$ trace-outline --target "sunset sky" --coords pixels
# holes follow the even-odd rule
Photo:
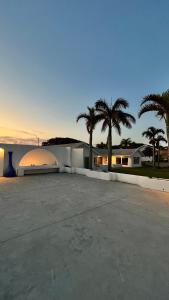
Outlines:
[[[0,142],[13,143],[37,143],[37,136],[42,140],[55,136],[76,138],[82,140],[88,141],[88,137],[83,120],[76,125],[76,116],[101,97],[105,98],[110,101],[119,97],[123,97],[130,102],[129,112],[137,116],[139,104],[143,96],[151,92],[160,93],[169,87],[169,0],[163,0],[84,0],[47,0],[31,0],[27,1],[15,0],[0,0]],[[122,138],[113,133],[113,144],[119,143],[120,139],[130,137],[137,142],[142,141],[141,132],[149,126],[163,127],[163,122],[156,120],[153,114],[149,114],[142,117],[131,130],[122,129]],[[106,134],[100,133],[100,125],[94,133],[94,143],[106,141]]]

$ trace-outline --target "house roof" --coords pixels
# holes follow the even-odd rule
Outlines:
[[[89,144],[88,144],[84,142],[79,142],[77,143],[62,144],[54,145],[49,145],[51,146],[64,147],[79,148],[83,148],[85,147],[89,149]],[[95,154],[99,154],[97,152],[97,148],[93,147],[93,151]]]
[[[135,149],[112,149],[112,155],[117,156],[132,156],[137,152],[138,154],[138,151],[140,155],[143,155],[141,151],[140,152],[139,148]],[[107,149],[96,149],[96,150],[99,156],[100,155],[107,155]]]

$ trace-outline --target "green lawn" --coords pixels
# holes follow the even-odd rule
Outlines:
[[[137,175],[142,176],[152,177],[161,178],[169,179],[169,167],[162,168],[146,167],[141,167],[139,168],[118,168],[120,169],[113,168],[112,171],[113,172],[129,174]]]

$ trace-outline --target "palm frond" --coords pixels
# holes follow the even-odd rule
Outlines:
[[[148,139],[152,138],[152,134],[147,130],[147,131],[142,132],[142,136],[148,138]]]
[[[101,99],[97,101],[96,101],[95,105],[96,111],[99,111],[104,112],[104,111],[108,112],[109,110],[110,109],[108,104],[105,100]]]
[[[157,104],[160,104],[162,99],[162,96],[159,94],[149,94],[145,96],[141,102],[141,106],[146,103],[149,102],[153,102]]]
[[[162,113],[162,111],[164,112],[163,108],[158,104],[152,103],[148,103],[150,104],[146,104],[142,106],[138,114],[139,118],[145,113],[148,112],[153,112],[153,111]]]
[[[128,106],[129,108],[129,104],[125,99],[121,98],[118,98],[115,102],[112,108],[112,110],[116,110],[123,109],[124,108],[125,110]]]
[[[161,135],[159,135],[156,139],[157,142],[163,142],[167,143],[167,140]]]
[[[107,130],[108,124],[107,120],[106,118],[103,122],[101,130],[103,132],[105,132],[106,128]]]
[[[122,111],[117,111],[117,120],[119,120],[119,122],[123,124],[125,127],[130,128],[132,127],[132,123],[135,123],[136,121],[134,117],[135,116],[133,116],[130,114],[126,113]]]
[[[82,119],[83,118],[89,120],[90,116],[89,115],[85,113],[80,113],[82,114],[79,114],[76,120],[77,123],[80,119]]]
[[[121,135],[121,128],[119,123],[115,118],[112,122],[112,127],[114,127],[118,134]]]
[[[158,110],[160,111],[156,111],[158,112],[154,115],[161,120],[161,119],[165,119],[166,118],[166,114],[164,110],[160,109]]]

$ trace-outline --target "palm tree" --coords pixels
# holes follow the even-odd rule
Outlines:
[[[160,147],[161,149],[160,143],[163,142],[167,143],[167,141],[162,135],[158,135],[156,139],[156,146],[158,158],[158,166],[159,168],[160,158]]]
[[[142,134],[142,136],[145,136],[149,141],[149,142],[153,147],[153,166],[155,166],[155,155],[156,143],[156,139],[160,133],[163,134],[164,134],[164,130],[162,129],[158,129],[152,126],[150,127],[145,131]]]
[[[121,98],[119,98],[112,104],[107,103],[104,99],[102,99],[98,100],[95,104],[96,110],[98,113],[100,117],[100,118],[99,122],[101,120],[103,121],[102,126],[102,131],[105,131],[108,127],[108,170],[111,171],[112,149],[112,127],[116,130],[119,135],[121,134],[121,125],[123,125],[128,128],[132,127],[131,123],[135,123],[135,119],[131,114],[127,113],[126,113],[121,109],[125,109],[130,106],[129,105],[127,101]]]
[[[97,115],[94,107],[87,107],[88,111],[88,113],[83,113],[79,114],[76,120],[78,122],[81,118],[85,119],[86,125],[87,130],[89,134],[89,168],[92,169],[92,165],[93,157],[92,148],[93,132],[97,123],[99,118],[98,115]]]
[[[128,139],[122,139],[120,143],[120,144],[122,147],[127,148],[130,146],[131,146],[132,142],[131,138],[126,138]]]
[[[153,111],[157,114],[155,115],[161,119],[164,119],[166,127],[166,131],[168,143],[168,164],[169,162],[169,89],[161,94],[150,94],[144,97],[143,101],[141,103],[141,108],[139,112],[139,117],[141,117],[144,113]]]

